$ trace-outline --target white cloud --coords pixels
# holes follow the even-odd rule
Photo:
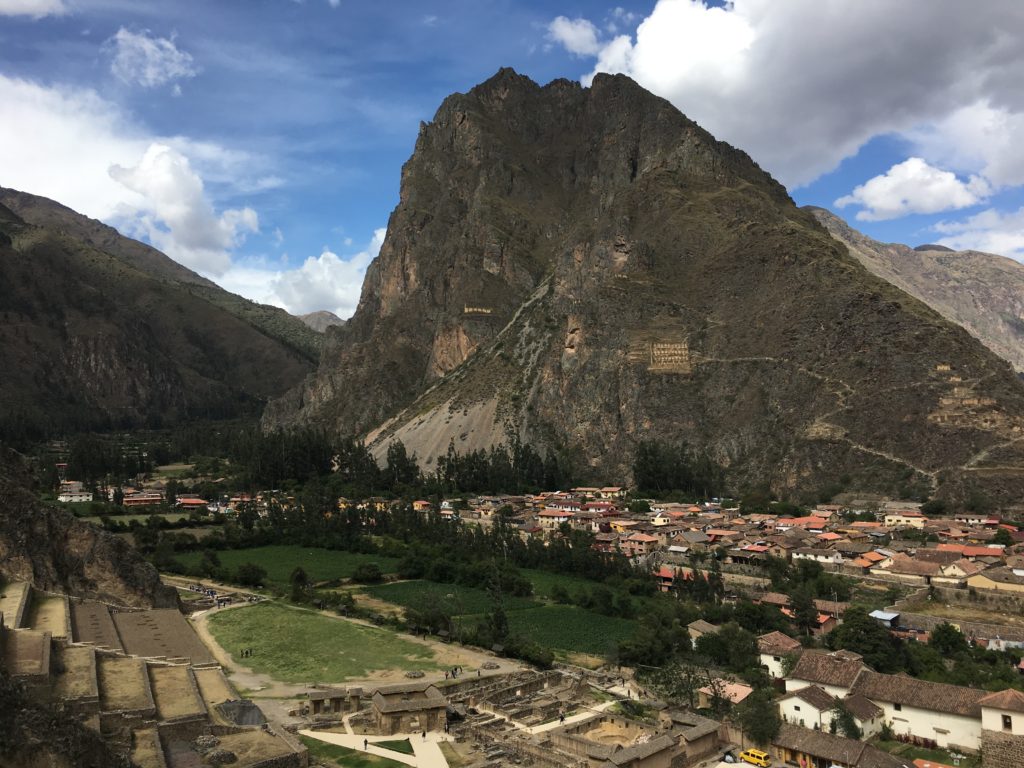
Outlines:
[[[581,79],[588,84],[596,72],[624,73],[673,103],[715,135],[743,149],[787,185],[803,185],[834,168],[873,137],[888,134],[925,136],[963,107],[987,102],[1015,126],[1024,112],[1024,95],[1015,76],[1024,68],[1024,48],[1018,31],[1024,28],[1024,2],[996,0],[981,5],[927,0],[861,0],[855,4],[839,0],[737,0],[712,8],[700,0],[660,0],[632,35],[588,38],[588,20],[578,18],[553,37],[573,54],[594,56],[595,67]],[[1024,175],[1024,166],[1011,166],[1024,142],[1011,142],[1005,153],[990,151],[957,170],[966,173],[983,173],[996,184]],[[952,167],[922,145],[915,152],[935,166]]]
[[[915,213],[927,214],[967,207],[981,203],[992,192],[989,185],[982,177],[972,176],[965,182],[958,179],[954,173],[933,167],[920,158],[913,157],[891,167],[886,173],[876,176],[854,189],[852,193],[835,201],[838,207],[857,205],[862,207],[855,217],[863,221],[876,221],[892,219]]]
[[[959,222],[942,222],[934,226],[935,230],[946,235],[938,243],[959,250],[976,250],[994,253],[1024,260],[1024,206],[1014,212],[1004,213],[989,209]]]
[[[259,228],[257,213],[251,208],[231,209],[217,215],[205,193],[202,179],[192,168],[187,157],[167,145],[153,143],[147,149],[139,163],[130,168],[114,164],[109,170],[111,177],[144,199],[144,204],[126,213],[125,227],[135,233],[142,233],[156,247],[187,267],[212,275],[221,275],[231,267],[230,250],[240,244],[247,232],[257,232]]]
[[[0,121],[0,184],[52,198],[93,218],[108,219],[119,207],[141,205],[142,197],[124,188],[107,175],[112,164],[130,165],[136,163],[150,142],[143,132],[132,127],[130,118],[114,105],[102,99],[93,91],[59,87],[44,87],[27,81],[0,76],[0,104],[4,105],[4,119]]]
[[[153,37],[147,29],[137,34],[122,26],[108,43],[114,54],[111,69],[112,73],[127,84],[133,84],[148,88],[152,88],[181,79],[194,77],[198,72],[191,55],[179,49],[172,38]],[[176,95],[180,95],[180,86],[176,86]]]
[[[37,19],[52,15],[62,15],[68,11],[67,7],[62,0],[0,0],[0,16],[29,16]]]
[[[302,314],[327,309],[342,318],[348,318],[353,314],[358,303],[366,268],[376,256],[383,242],[386,230],[382,228],[375,230],[372,241],[366,249],[345,259],[325,248],[319,256],[307,258],[302,265],[292,270],[272,270],[253,266],[235,265],[217,280],[222,287],[258,302],[280,307],[294,314]]]
[[[4,120],[0,121],[0,184],[54,199],[88,216],[113,223],[134,236],[142,236],[188,266],[214,275],[226,269],[231,248],[259,224],[255,212],[246,208],[217,213],[203,182],[212,180],[232,189],[267,186],[270,178],[251,155],[207,142],[195,142],[183,137],[155,137],[134,123],[130,116],[92,91],[63,87],[48,87],[0,75],[0,104],[4,104]]]
[[[1004,106],[994,106],[986,99],[955,110],[941,120],[907,132],[908,137],[918,153],[925,155],[948,167],[969,170],[977,169],[997,187],[1024,185],[1024,111],[1015,112]]]
[[[384,228],[376,229],[368,248],[345,260],[329,250],[324,250],[318,258],[308,258],[299,268],[284,273],[274,284],[274,292],[291,312],[300,314],[327,308],[343,319],[353,314],[358,303],[366,268],[377,255],[383,242],[386,232]]]
[[[564,16],[558,16],[548,26],[548,38],[562,45],[571,53],[580,56],[592,56],[597,54],[601,48],[598,42],[598,31],[592,22],[582,18],[570,19]]]
[[[328,2],[331,8],[335,8],[335,9],[339,7],[341,3],[341,0],[328,0]]]

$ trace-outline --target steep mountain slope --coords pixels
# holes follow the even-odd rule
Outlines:
[[[981,482],[995,495],[1015,493],[1023,478],[1017,446],[1024,428],[1024,389],[1008,365],[925,305],[868,272],[746,154],[716,140],[670,105],[623,76],[598,75],[590,89],[561,79],[542,87],[506,69],[483,84],[445,100],[431,123],[422,126],[414,154],[402,171],[401,196],[379,256],[369,268],[354,318],[328,338],[317,374],[266,408],[264,425],[322,424],[343,432],[368,434],[378,452],[399,437],[429,466],[452,440],[458,450],[490,446],[512,431],[543,448],[564,452],[592,479],[627,479],[636,442],[642,439],[684,440],[708,450],[738,487],[767,481],[776,489],[813,488],[846,476],[853,487],[887,489],[913,483],[954,488]]]
[[[318,361],[323,339],[322,334],[280,308],[258,304],[226,291],[207,279],[188,269],[149,245],[122,235],[113,228],[76,212],[50,199],[15,190],[0,187],[0,204],[7,207],[26,223],[63,234],[114,257],[145,274],[178,284],[181,288],[225,310],[314,363]]]
[[[74,226],[33,226],[0,204],[0,371],[0,436],[30,435],[54,431],[173,423],[188,418],[212,418],[257,413],[267,399],[285,391],[313,368],[309,357],[266,333],[196,292],[214,289],[169,278],[174,268],[163,264],[164,275],[150,264],[102,250],[77,237]],[[110,249],[134,248],[116,236]]]
[[[990,349],[1011,363],[1017,371],[1024,371],[1024,265],[1010,258],[976,251],[957,252],[940,245],[925,245],[912,248],[905,245],[878,242],[851,227],[842,219],[823,208],[807,207],[820,222],[870,271],[921,300],[948,319],[964,327]]]

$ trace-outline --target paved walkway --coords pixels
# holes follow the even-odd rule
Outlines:
[[[307,730],[300,730],[301,735],[328,743],[390,759],[415,768],[448,768],[448,763],[441,750],[439,743],[452,740],[448,735],[436,732],[427,732],[425,740],[422,734],[397,734],[389,736],[377,736]],[[415,754],[411,756],[375,746],[375,742],[401,740],[409,739]]]

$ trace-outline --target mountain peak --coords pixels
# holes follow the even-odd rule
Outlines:
[[[1024,390],[1003,362],[922,304],[865,270],[742,151],[718,141],[671,105],[622,75],[600,75],[589,89],[564,80],[541,86],[505,68],[466,94],[451,95],[421,132],[413,155],[403,168],[400,200],[379,255],[368,270],[359,305],[350,322],[329,336],[318,373],[266,409],[263,423],[270,428],[309,424],[364,436],[380,456],[392,440],[401,439],[429,470],[452,442],[459,452],[488,448],[513,436],[570,459],[583,477],[627,479],[637,442],[653,438],[699,446],[740,485],[766,483],[777,490],[818,487],[845,475],[860,488],[889,490],[909,479],[933,492],[940,477],[954,483],[974,451],[1010,439],[1017,418],[1024,427]],[[964,381],[978,381],[977,399],[1014,415],[1010,421],[956,407],[948,368]]]

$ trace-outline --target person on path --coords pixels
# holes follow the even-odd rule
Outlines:
[[[364,750],[365,752],[368,748],[368,739],[365,739],[364,737]]]

